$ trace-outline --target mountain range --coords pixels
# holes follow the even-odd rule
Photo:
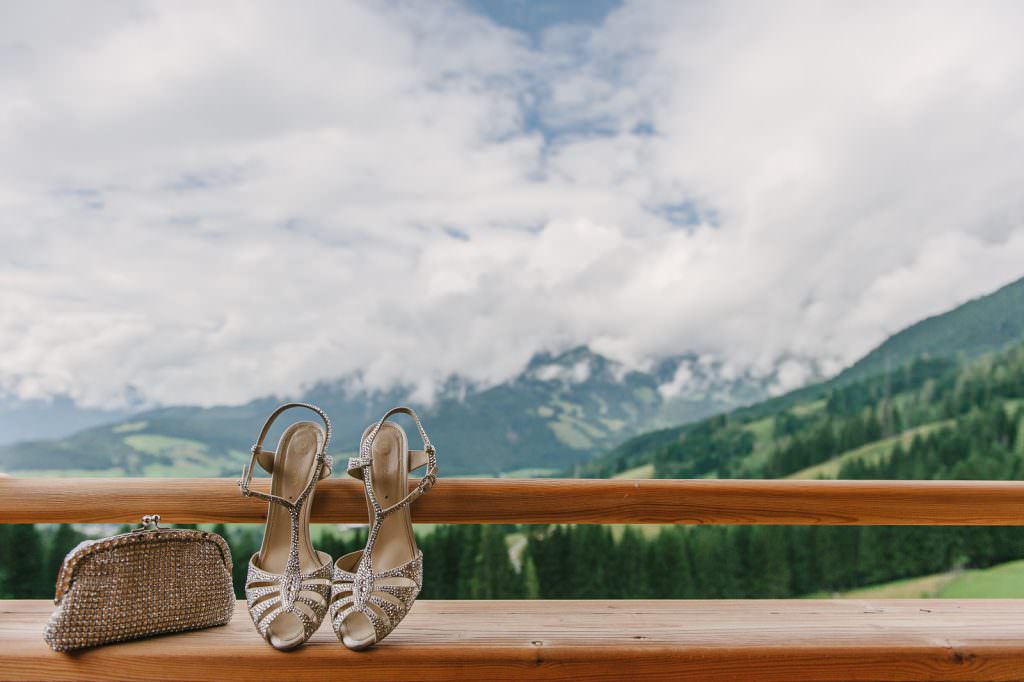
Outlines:
[[[631,370],[582,346],[560,354],[538,354],[514,380],[481,389],[453,377],[431,404],[413,404],[429,426],[431,438],[443,454],[445,470],[448,475],[542,475],[564,471],[644,430],[693,420],[760,400],[769,394],[778,377],[730,372],[717,360],[689,353],[662,361],[647,371]],[[263,420],[281,400],[270,396],[238,406],[209,407],[183,406],[148,410],[63,437],[19,442],[0,446],[0,470],[21,474],[196,476],[236,476]],[[371,392],[354,389],[355,380],[344,379],[317,384],[294,399],[319,405],[331,415],[335,432],[334,453],[354,451],[363,429],[389,407],[404,402],[409,390],[401,387]],[[294,412],[294,419],[310,419],[311,413]]]
[[[446,475],[614,475],[634,467],[651,466],[657,449],[681,441],[691,424],[729,411],[738,419],[754,420],[826,399],[831,391],[870,376],[892,371],[923,359],[963,362],[1024,340],[1024,278],[986,296],[968,302],[944,314],[928,318],[890,337],[864,358],[836,376],[775,397],[780,382],[777,374],[738,373],[718,359],[688,353],[666,359],[645,370],[630,369],[583,346],[560,354],[537,354],[517,377],[493,387],[476,387],[453,376],[430,405],[417,405],[441,454]],[[281,400],[268,396],[239,406],[200,407],[192,406],[163,407],[127,415],[111,413],[112,420],[64,435],[0,445],[0,470],[23,475],[237,476],[262,420]],[[320,405],[333,417],[336,436],[332,451],[339,454],[355,451],[360,432],[389,407],[404,402],[408,388],[369,392],[352,388],[358,383],[351,378],[317,384],[295,398]],[[85,415],[87,419],[103,419],[101,413]]]
[[[0,446],[21,441],[37,439],[42,437],[53,438],[63,437],[94,426],[116,422],[127,418],[136,411],[129,408],[119,409],[110,409],[83,407],[66,395],[61,395],[46,399],[22,400],[10,395],[0,395]]]

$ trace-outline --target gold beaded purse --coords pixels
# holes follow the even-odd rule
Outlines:
[[[54,651],[65,651],[168,633],[205,628],[228,623],[232,616],[235,603],[231,575],[232,563],[229,547],[223,538],[215,533],[198,530],[159,528],[159,515],[146,515],[139,529],[102,539],[82,542],[65,557],[57,578],[55,602],[57,607],[45,627],[44,638]]]

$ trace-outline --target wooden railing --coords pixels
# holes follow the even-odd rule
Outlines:
[[[415,523],[527,523],[862,525],[954,525],[1009,526],[1024,525],[1024,482],[954,481],[719,480],[455,479],[444,479],[412,508]],[[136,522],[144,514],[159,513],[167,523],[229,522],[262,523],[267,504],[255,498],[243,498],[231,479],[118,478],[114,479],[0,478],[0,521],[8,523]],[[361,481],[328,478],[317,486],[311,520],[324,523],[366,523],[366,508]],[[265,479],[254,484],[267,489]]]
[[[738,600],[504,601],[423,601],[394,633],[368,653],[356,654],[339,645],[326,625],[299,651],[283,655],[259,640],[240,601],[229,626],[99,648],[71,656],[50,652],[40,634],[52,604],[42,600],[0,601],[0,679],[324,679],[340,675],[361,679],[583,679],[818,680],[1024,680],[1024,603],[1013,600]],[[858,525],[1024,525],[1024,482],[916,481],[444,479],[413,506],[414,521],[436,523],[584,523]],[[229,479],[25,479],[0,476],[0,523],[137,522],[143,514],[159,513],[169,523],[262,522],[267,503],[242,497]],[[318,484],[312,521],[366,523],[366,510],[360,481],[329,479]]]

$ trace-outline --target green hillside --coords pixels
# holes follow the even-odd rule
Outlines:
[[[803,469],[786,477],[796,479],[808,479],[837,478],[842,468],[855,462],[866,464],[876,464],[887,456],[897,444],[907,447],[912,444],[914,438],[928,435],[940,429],[954,424],[953,420],[942,420],[906,430],[899,434],[881,439],[839,454],[825,461]]]
[[[925,319],[895,334],[837,377],[840,382],[882,374],[889,368],[898,367],[921,357],[957,357],[971,359],[986,353],[999,350],[1024,338],[1024,279],[1020,279],[990,294],[970,301],[946,313]]]
[[[839,463],[825,464],[843,455],[849,460],[870,459],[868,453],[883,453],[899,439],[912,438],[918,428],[922,436],[935,424],[956,415],[955,408],[941,403],[963,377],[987,367],[993,354],[1024,341],[1024,278],[987,296],[975,299],[945,314],[927,319],[890,338],[866,357],[832,379],[701,421],[645,433],[630,439],[587,464],[580,473],[585,476],[611,476],[643,466],[653,466],[657,477],[719,476],[732,477],[837,476]],[[864,447],[864,457],[849,452]],[[972,395],[959,400],[973,406]],[[1013,388],[1005,399],[1018,398]],[[972,381],[984,384],[988,376]]]
[[[1024,561],[1013,561],[987,568],[966,570],[956,569],[951,571],[885,583],[838,593],[839,598],[866,599],[937,598],[971,599],[976,598],[1021,599],[1024,595]]]
[[[947,360],[919,360],[888,374],[831,388],[824,399],[792,405],[771,417],[752,417],[748,410],[717,416],[679,429],[663,440],[662,433],[649,434],[593,462],[589,470],[605,475],[616,475],[644,466],[653,467],[654,477],[815,478],[1018,478],[1022,453],[1016,444],[1024,411],[1024,344],[959,365]]]

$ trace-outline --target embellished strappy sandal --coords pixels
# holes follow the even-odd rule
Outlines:
[[[289,403],[276,408],[264,425],[239,483],[243,495],[256,497],[270,502],[261,550],[252,556],[249,562],[245,588],[248,610],[258,632],[270,644],[280,650],[292,649],[303,643],[317,630],[328,610],[331,587],[332,558],[326,553],[314,550],[309,534],[309,521],[314,489],[317,481],[330,475],[332,461],[325,453],[331,437],[331,424],[326,414],[318,406],[302,403]],[[286,410],[301,407],[315,412],[323,422],[325,430],[311,422],[298,422],[287,427],[281,437],[276,451],[263,450],[262,446],[272,424]],[[254,467],[257,463],[272,476],[270,495],[250,488]]]
[[[365,549],[345,555],[335,562],[330,610],[333,627],[339,639],[351,650],[364,649],[385,638],[407,614],[422,588],[423,572],[423,553],[417,548],[412,526],[409,505],[433,486],[438,473],[435,452],[416,413],[406,406],[391,409],[362,435],[359,457],[349,458],[348,474],[363,481],[371,524]],[[405,432],[398,424],[386,420],[399,412],[412,416],[424,444],[423,450],[409,450]],[[428,469],[415,488],[406,495],[408,472],[424,466]]]

